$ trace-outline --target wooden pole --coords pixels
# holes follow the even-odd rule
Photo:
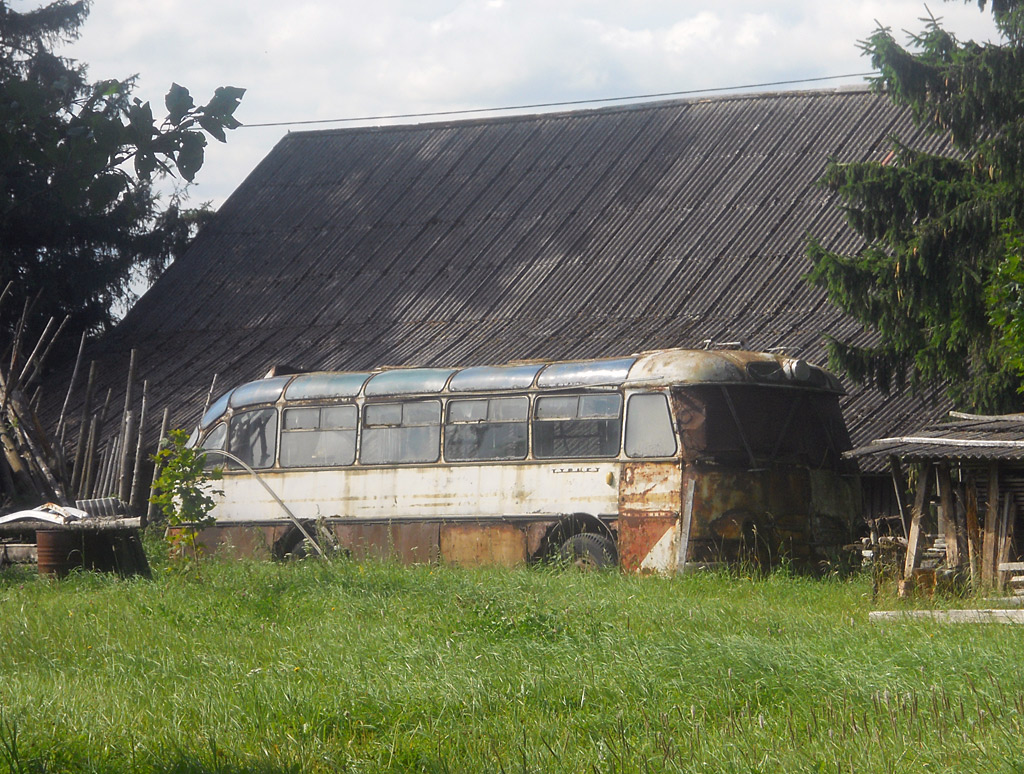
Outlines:
[[[6,423],[0,422],[0,449],[3,453],[7,466],[10,471],[13,483],[12,488],[12,493],[17,492],[24,494],[32,491],[35,487],[34,482],[18,450],[13,437],[7,429]]]
[[[999,537],[996,560],[996,585],[999,590],[1004,590],[1007,574],[998,570],[999,565],[1009,560],[1009,555],[1013,537],[1014,525],[1017,513],[1013,495],[1009,493],[1004,499],[1000,522]]]
[[[129,472],[134,466],[131,452],[135,445],[134,441],[137,430],[137,422],[133,410],[127,410],[125,414],[123,423],[124,427],[123,438],[120,443],[117,476],[117,496],[120,501],[127,504],[130,499],[131,483],[129,479]]]
[[[108,388],[103,405],[98,416],[96,440],[97,450],[103,449],[102,460],[106,461],[106,455],[109,451],[110,443],[104,443],[104,433],[112,397],[112,388]],[[102,483],[100,479],[105,471],[105,464],[96,471],[96,480],[94,486],[97,489],[101,487]]]
[[[982,545],[982,566],[981,570],[982,584],[987,587],[992,586],[995,580],[997,546],[998,536],[998,524],[1000,485],[999,467],[998,462],[992,461],[989,466],[988,475],[988,493],[987,504],[983,528]]]
[[[15,485],[13,475],[6,454],[6,449],[4,454],[0,454],[0,482],[4,487],[3,491],[12,499],[18,490]],[[0,506],[4,501],[0,497]],[[0,445],[2,445],[2,438],[0,438]]]
[[[84,352],[84,347],[87,333],[83,332],[80,340],[80,344],[66,394],[58,420],[57,425],[57,435],[59,436],[65,425],[65,421],[70,399],[74,389],[80,369]]]
[[[13,370],[9,373],[10,380],[9,387],[10,392],[14,392],[24,384],[29,371],[35,361],[44,342],[48,336],[55,321],[55,319],[51,317],[48,322],[31,353],[26,361],[17,379]]]
[[[978,517],[978,506],[976,482],[972,474],[968,474],[965,484],[965,497],[967,542],[970,567],[970,576],[972,589],[977,589],[981,581],[980,569],[981,555],[981,532]]]
[[[121,438],[117,437],[113,442],[109,450],[104,471],[101,490],[98,497],[118,496],[117,488],[116,490],[121,448]]]
[[[5,400],[3,412],[14,427],[8,438],[4,440],[5,452],[9,440],[14,442],[14,451],[23,453],[30,472],[34,468],[38,475],[35,488],[36,494],[61,503],[66,503],[66,497],[62,483],[57,480],[48,461],[48,449],[33,412],[27,404],[21,391],[12,387],[0,373],[0,390]],[[4,421],[5,428],[0,432],[7,433],[6,425]]]
[[[944,462],[938,466],[937,481],[944,538],[946,550],[946,566],[952,569],[958,568],[961,563],[961,557],[956,515],[952,490],[952,483],[949,464]]]
[[[117,477],[119,468],[121,445],[121,441],[119,438],[114,440],[107,457],[104,474],[104,482],[101,490],[97,496],[102,497],[117,496]]]
[[[132,348],[130,352],[130,359],[128,376],[126,386],[123,416],[131,409],[132,403],[132,392],[135,379],[136,369],[137,349]]]
[[[118,465],[115,472],[116,480],[111,482],[112,488],[116,484],[116,496],[125,503],[130,495],[127,490],[127,467],[129,463],[130,435],[135,425],[129,426],[132,421],[132,415],[131,411],[137,359],[137,349],[132,348],[130,352],[130,359],[125,394],[124,407],[122,413],[117,445],[118,455]]]
[[[142,397],[138,426],[138,431],[136,435],[135,460],[134,468],[131,479],[131,485],[129,501],[129,505],[132,515],[137,513],[142,509],[139,500],[142,490],[141,476],[144,459],[143,448],[143,442],[145,431],[146,412],[148,393],[148,380],[143,382]]]
[[[79,433],[72,473],[72,490],[82,496],[82,482],[85,477],[83,473],[83,464],[88,446],[88,428],[92,425],[91,406],[95,389],[97,363],[92,361],[90,366],[82,412],[79,424]]]
[[[86,499],[90,497],[94,474],[97,439],[98,416],[94,415],[90,418],[88,431],[83,458],[82,471],[77,492],[77,499]]]
[[[97,439],[96,470],[95,475],[95,479],[87,496],[90,499],[104,496],[104,492],[106,473],[110,450],[110,444],[103,446],[100,445],[99,437]]]
[[[43,367],[51,352],[54,345],[70,319],[70,315],[67,315],[62,321],[54,334],[34,365],[32,374],[29,378],[34,380],[42,374]]]
[[[21,340],[26,322],[30,305],[30,300],[26,298],[23,308],[23,310],[16,328],[15,335],[11,349],[11,356],[10,365],[8,369],[11,379],[14,379],[14,372],[21,346]]]
[[[156,515],[156,506],[152,501],[155,494],[155,486],[160,470],[159,465],[154,463],[153,475],[150,490],[148,507],[146,512],[146,516],[142,524],[144,526],[153,521]],[[161,424],[160,435],[157,448],[158,452],[162,448],[168,432],[169,426],[169,408],[165,407],[163,411]]]
[[[901,463],[898,457],[894,455],[890,455],[889,460],[889,465],[901,521],[902,532],[905,539],[909,537],[910,514],[906,502],[906,494],[908,487]]]
[[[90,497],[95,498],[105,497],[109,495],[109,489],[107,485],[108,475],[111,460],[114,450],[115,441],[103,447],[99,456],[99,465],[96,482]]]
[[[930,490],[932,476],[929,464],[919,464],[918,469],[918,484],[913,507],[912,516],[908,537],[908,543],[904,569],[904,577],[899,589],[899,597],[907,597],[914,586],[913,574],[917,566],[923,526],[922,524]]]
[[[218,377],[218,373],[214,373],[212,381],[206,398],[202,414],[200,416],[200,421],[204,417],[211,404]]]

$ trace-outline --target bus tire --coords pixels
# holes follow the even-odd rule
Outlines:
[[[579,533],[567,539],[560,548],[560,556],[563,561],[582,570],[602,570],[617,566],[618,562],[617,550],[614,542],[608,536],[592,533]]]
[[[298,528],[292,528],[278,543],[275,550],[275,556],[280,561],[294,561],[304,559],[316,551],[311,551],[304,534]]]

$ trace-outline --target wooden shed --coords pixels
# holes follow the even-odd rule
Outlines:
[[[919,582],[930,582],[937,574],[968,576],[973,587],[1003,587],[1024,569],[1021,561],[1024,526],[1019,523],[1024,503],[1024,414],[983,416],[951,412],[948,421],[934,423],[905,436],[879,438],[848,453],[858,459],[888,464],[898,498],[901,520],[896,529],[907,542],[900,595],[905,595]]]

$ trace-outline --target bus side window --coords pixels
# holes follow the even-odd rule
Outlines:
[[[440,454],[440,402],[436,400],[426,400],[401,403],[368,404],[364,408],[364,423],[360,453],[360,461],[365,464],[436,462]]]
[[[222,422],[216,425],[206,436],[202,442],[201,447],[206,450],[224,450],[227,438],[227,424]],[[224,464],[225,459],[220,455],[213,454],[208,456],[204,465],[207,470]]]
[[[317,467],[351,465],[355,461],[357,409],[353,404],[332,406],[284,409],[281,440],[281,466],[286,467]]]
[[[643,457],[666,457],[675,455],[677,449],[667,397],[663,393],[634,394],[629,398],[625,434],[625,449],[627,456],[632,458]]]
[[[527,424],[529,404],[527,397],[459,400],[450,400],[447,405],[447,420],[445,426],[445,459],[449,461],[502,460],[525,459],[527,452]]]
[[[230,420],[229,451],[251,467],[255,469],[273,467],[276,456],[277,408],[264,408],[235,413]]]
[[[615,393],[603,393],[574,396],[551,396],[538,398],[533,426],[534,446],[534,455],[539,458],[566,458],[611,457],[617,456],[621,434],[621,396]]]

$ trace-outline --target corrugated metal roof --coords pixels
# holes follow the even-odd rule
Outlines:
[[[221,389],[258,377],[276,362],[312,369],[364,370],[384,365],[462,366],[527,358],[563,359],[620,356],[650,348],[699,347],[704,340],[737,341],[751,349],[786,348],[787,354],[824,363],[823,332],[843,338],[861,333],[806,282],[805,234],[813,233],[827,245],[852,247],[855,239],[825,191],[815,184],[829,159],[882,159],[888,151],[887,137],[897,131],[910,143],[920,140],[907,115],[864,89],[751,95],[437,124],[288,133],[223,206],[216,219],[92,353],[103,361],[103,389],[122,389],[131,347],[140,349],[138,373],[150,382],[150,406],[171,406],[174,425],[189,426],[197,420],[214,372]],[[896,434],[936,416],[948,406],[905,395],[888,397],[848,386],[845,408],[855,443]]]
[[[1008,415],[990,417],[960,418],[947,422],[934,423],[906,435],[876,439],[847,453],[851,457],[884,459],[893,455],[912,462],[935,460],[1024,460],[1024,415]]]

